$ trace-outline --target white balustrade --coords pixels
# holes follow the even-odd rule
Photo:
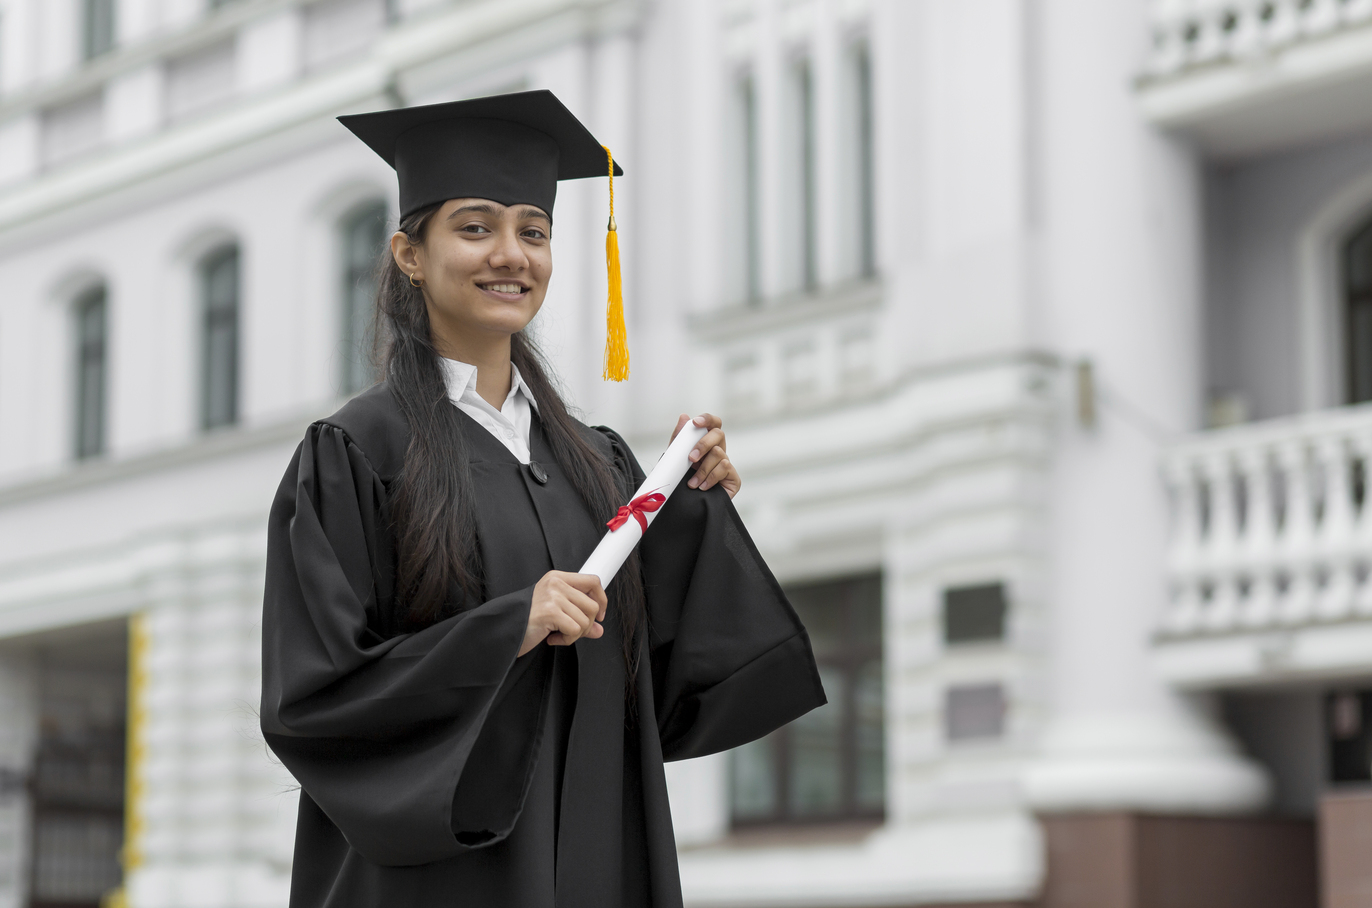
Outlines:
[[[1159,632],[1165,637],[1187,637],[1270,628],[1289,628],[1372,616],[1372,406],[1357,406],[1205,433],[1175,445],[1165,456],[1163,472],[1174,510],[1168,572],[1171,598]]]
[[[1258,58],[1296,43],[1372,22],[1372,0],[1155,0],[1151,16],[1153,48],[1146,66],[1146,74],[1157,78],[1172,75],[1209,64]]]

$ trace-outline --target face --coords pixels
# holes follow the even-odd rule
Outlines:
[[[399,231],[391,238],[392,252],[400,267],[422,284],[436,346],[442,355],[455,355],[473,346],[505,340],[525,327],[541,308],[552,272],[550,219],[541,209],[528,205],[506,206],[488,199],[450,199],[429,220],[422,244],[414,245]]]

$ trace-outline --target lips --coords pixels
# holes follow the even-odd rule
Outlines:
[[[491,292],[503,294],[513,294],[517,295],[527,292],[528,288],[521,283],[511,282],[491,282],[477,285],[483,289]]]

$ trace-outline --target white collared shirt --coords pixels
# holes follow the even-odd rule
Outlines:
[[[461,410],[486,429],[498,440],[524,465],[531,461],[529,445],[532,411],[538,406],[515,365],[511,363],[511,388],[499,411],[477,393],[477,368],[467,363],[440,357],[439,362],[444,371],[450,400]]]

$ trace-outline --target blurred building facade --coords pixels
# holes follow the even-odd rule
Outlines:
[[[669,768],[685,891],[690,906],[1281,906],[1370,904],[1355,836],[1372,822],[1372,512],[1367,509],[1372,389],[1372,2],[1356,0],[0,0],[0,803],[0,905],[283,906],[287,900],[296,796],[255,731],[266,508],[305,426],[365,386],[370,268],[395,219],[394,174],[334,121],[336,114],[537,87],[551,88],[615,151],[633,377],[621,387],[602,384],[604,184],[561,186],[553,286],[536,330],[586,419],[618,427],[651,460],[679,412],[720,411],[746,485],[736,505],[810,628],[831,704],[758,744]]]

